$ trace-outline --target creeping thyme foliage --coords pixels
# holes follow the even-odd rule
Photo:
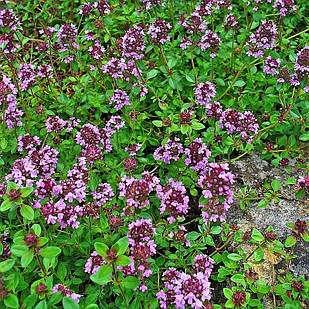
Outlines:
[[[124,308],[173,309],[266,308],[270,297],[278,308],[305,308],[308,297],[308,273],[297,274],[291,266],[299,250],[309,240],[307,219],[295,209],[296,222],[286,222],[286,231],[268,226],[251,226],[244,230],[235,217],[248,218],[247,209],[254,210],[260,220],[265,207],[277,208],[280,221],[281,200],[306,203],[309,195],[308,157],[306,149],[309,138],[309,63],[308,0],[233,1],[227,0],[145,0],[47,1],[3,1],[0,9],[0,308],[91,309]],[[246,175],[234,164],[253,152],[271,163],[283,178],[288,172],[294,175],[281,184],[276,175],[255,187],[246,184]],[[279,256],[284,272],[275,267],[272,285],[263,281],[264,275],[256,272],[258,264],[266,263],[268,256]]]

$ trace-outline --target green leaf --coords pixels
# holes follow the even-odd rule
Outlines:
[[[201,130],[205,128],[205,127],[202,123],[196,122],[195,121],[192,125],[192,129],[197,130]]]
[[[245,284],[244,275],[245,274],[236,274],[232,276],[231,279],[233,282],[238,283]]]
[[[147,79],[151,79],[155,77],[160,72],[158,70],[154,69],[152,70],[147,73]]]
[[[239,79],[241,80],[237,80],[234,84],[235,87],[242,87],[246,84],[243,80]]]
[[[29,248],[25,245],[14,245],[11,247],[11,251],[13,255],[20,257],[27,253],[29,250]]]
[[[61,253],[61,249],[58,247],[50,246],[52,247],[46,247],[41,249],[40,253],[42,257],[47,258],[51,258],[55,257]]]
[[[26,187],[20,190],[21,194],[22,197],[26,197],[30,195],[33,191],[33,187]]]
[[[61,292],[56,292],[56,293],[51,295],[48,302],[48,306],[50,306],[55,305],[61,301],[63,296],[62,296]]]
[[[63,306],[63,309],[79,309],[79,305],[76,301],[69,297],[64,297],[62,302]]]
[[[260,261],[264,258],[264,253],[262,249],[260,248],[258,248],[254,253],[254,259],[259,262]]]
[[[34,256],[33,251],[28,250],[28,252],[26,254],[22,255],[21,260],[21,266],[25,268],[26,267],[30,264],[33,259]]]
[[[296,242],[296,238],[293,236],[288,236],[285,241],[285,247],[293,247],[291,246],[295,245]]]
[[[37,236],[40,236],[41,232],[41,226],[38,224],[34,224],[34,226],[33,224],[31,228]]]
[[[279,284],[275,286],[274,290],[275,294],[280,295],[284,295],[286,293],[286,289],[280,284]]]
[[[188,233],[186,239],[191,240],[196,240],[200,235],[201,234],[195,231],[192,231]]]
[[[5,211],[11,208],[12,203],[8,198],[6,201],[5,199],[2,203],[0,207],[0,211]]]
[[[111,249],[117,251],[117,256],[121,255],[125,253],[127,249],[129,244],[128,241],[128,237],[126,236],[120,239],[113,245]]]
[[[34,309],[47,309],[47,305],[46,300],[43,300],[41,301],[36,305]]]
[[[280,185],[281,187],[280,181],[276,179],[274,179],[271,183],[271,185],[274,191],[276,192],[280,190]]]
[[[271,287],[267,285],[266,284],[266,283],[260,280],[257,280],[256,282],[257,286],[257,290],[259,293],[266,294],[270,291]]]
[[[14,265],[15,264],[15,260],[11,259],[8,259],[0,263],[0,271],[1,273],[9,271]]]
[[[186,75],[185,77],[188,82],[189,80],[189,82],[194,84],[195,82],[195,80],[194,73],[191,75]]]
[[[64,280],[67,274],[67,270],[64,264],[63,263],[59,263],[57,269],[57,273],[56,273],[58,277],[61,281],[65,281]]]
[[[239,254],[233,253],[230,254],[229,253],[227,257],[231,260],[236,261],[238,261],[242,259],[242,258]]]
[[[264,236],[255,228],[254,228],[251,235],[252,239],[258,242],[264,241]]]
[[[5,138],[2,138],[0,141],[0,145],[3,150],[7,147],[8,144]]]
[[[26,308],[32,308],[36,302],[38,298],[38,295],[36,294],[30,294],[32,295],[28,295],[24,300],[23,303],[23,307]]]
[[[90,279],[94,282],[100,285],[102,285],[112,281],[111,277],[110,277],[113,271],[112,266],[109,264],[105,264],[107,265],[102,265],[98,271],[94,274],[90,276]]]
[[[117,267],[118,265],[121,266],[125,266],[131,264],[132,262],[130,258],[124,255],[119,255],[121,256],[118,256],[116,261]]]
[[[4,304],[9,308],[19,308],[19,304],[18,299],[16,295],[10,293],[5,299],[4,297]]]
[[[296,184],[296,179],[294,178],[290,178],[286,180],[285,183],[286,184]]]
[[[103,243],[96,242],[94,245],[95,248],[97,252],[100,256],[106,257],[107,253],[108,249],[109,250],[108,246]]]
[[[22,205],[20,211],[21,215],[25,218],[29,220],[33,220],[34,218],[34,211],[32,207],[28,205]]]
[[[232,297],[233,293],[233,291],[231,289],[227,288],[223,288],[223,292],[225,297],[228,299],[230,299]]]
[[[261,304],[261,302],[257,299],[250,299],[248,302],[249,305],[255,307],[262,305]]]
[[[151,122],[157,127],[162,127],[163,126],[163,122],[159,120],[155,120]]]
[[[91,304],[89,305],[84,309],[99,309],[98,305],[94,304]]]
[[[309,132],[307,132],[303,134],[298,138],[302,141],[309,141]]]
[[[139,286],[140,282],[136,277],[131,276],[127,276],[127,277],[123,279],[122,283],[125,288],[132,289],[137,288],[135,287]]]
[[[213,226],[211,229],[210,233],[216,235],[221,233],[222,229],[222,227],[218,226]]]
[[[308,233],[305,232],[301,234],[302,239],[307,242],[309,242],[309,237]]]

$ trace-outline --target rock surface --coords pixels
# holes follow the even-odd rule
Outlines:
[[[290,235],[291,231],[285,224],[289,222],[294,222],[298,219],[305,221],[309,221],[309,200],[307,196],[300,199],[295,198],[295,189],[293,185],[289,185],[283,184],[287,179],[301,175],[301,171],[295,168],[290,171],[284,168],[272,166],[269,162],[261,159],[258,153],[254,153],[230,164],[230,168],[238,176],[234,190],[239,193],[241,188],[247,185],[256,190],[257,194],[262,193],[264,184],[267,180],[270,184],[273,179],[277,179],[281,182],[280,202],[277,204],[272,202],[267,206],[263,208],[257,208],[258,200],[251,201],[249,208],[245,211],[241,210],[237,199],[228,213],[227,222],[232,222],[237,221],[238,225],[244,232],[250,230],[255,227],[262,232],[266,230],[268,226],[273,226],[275,233],[279,236],[279,240],[283,241]],[[309,244],[303,241],[299,241],[295,247],[294,253],[299,257],[292,260],[290,267],[293,276],[297,277],[302,276],[309,277]],[[268,260],[264,268],[257,271],[264,280],[271,284],[274,274],[269,269],[280,262]]]

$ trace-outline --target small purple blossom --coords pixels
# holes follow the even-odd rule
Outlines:
[[[191,169],[197,171],[203,170],[205,168],[211,153],[207,148],[206,144],[202,142],[202,138],[196,138],[191,144],[188,148],[185,149],[185,156],[186,154],[185,164]]]
[[[203,190],[202,192],[205,199],[208,199],[208,202],[204,205],[200,205],[200,208],[202,208],[202,216],[204,220],[205,224],[209,221],[217,221],[218,219],[221,221],[225,220],[226,213],[233,201],[233,193],[230,187],[234,182],[234,176],[229,170],[228,164],[209,163],[209,164],[204,170],[198,180],[198,184]]]
[[[219,47],[220,46],[222,42],[220,38],[219,38],[217,34],[209,30],[206,30],[204,34],[200,39],[198,46],[200,46],[202,51],[204,51],[206,50],[210,52],[210,57],[212,58],[216,57],[216,53],[218,53]]]
[[[246,140],[246,142],[250,144],[253,140],[254,136],[258,134],[259,126],[257,120],[251,111],[246,111],[243,113],[230,109],[226,109],[222,114],[220,118],[220,128],[225,129],[229,135],[234,134],[239,134],[242,140]]]
[[[25,63],[20,65],[18,75],[19,80],[19,84],[22,90],[25,91],[29,89],[29,87],[33,86],[35,82],[35,74],[34,65]]]
[[[273,76],[277,73],[279,68],[280,68],[280,58],[275,59],[270,56],[268,56],[265,60],[265,64],[263,70],[266,74],[269,74]]]
[[[151,37],[150,41],[155,45],[159,46],[167,41],[170,41],[171,38],[168,35],[169,30],[173,27],[168,23],[166,23],[164,19],[159,18],[157,19],[156,19],[154,23],[150,25],[150,26],[147,33]]]
[[[294,0],[275,0],[275,2],[273,5],[273,7],[280,11],[280,15],[284,17],[289,15],[296,10],[296,5],[294,4]]]
[[[72,298],[74,300],[78,303],[79,303],[79,300],[82,295],[74,293],[70,289],[65,286],[60,284],[56,284],[53,288],[53,289],[52,293],[61,292],[62,295],[68,297]]]
[[[103,184],[99,184],[96,191],[94,191],[91,193],[94,200],[96,200],[97,204],[101,207],[103,206],[113,198],[114,194],[113,190],[109,183],[101,183]]]
[[[186,193],[186,189],[181,181],[175,181],[170,177],[168,184],[164,186],[158,185],[156,191],[157,195],[161,202],[160,213],[163,214],[167,211],[169,215],[168,220],[169,224],[177,221],[178,217],[183,218],[186,213],[187,215],[188,209],[189,197],[185,195]]]
[[[156,149],[154,153],[154,159],[158,161],[158,160],[162,160],[164,163],[169,164],[171,163],[171,160],[177,161],[180,159],[180,155],[184,152],[181,143],[179,143],[180,139],[178,138],[174,138],[174,140],[172,140],[168,139],[165,144],[164,146],[161,146]]]
[[[262,58],[264,55],[264,51],[272,48],[275,47],[275,41],[277,37],[278,32],[276,24],[271,21],[263,20],[261,21],[262,25],[260,26],[259,26],[256,32],[251,34],[250,37],[249,42],[246,43],[247,46],[249,46],[247,53],[248,56],[252,56],[256,58]]]
[[[216,94],[216,90],[214,84],[208,81],[204,82],[206,83],[199,83],[195,91],[195,94],[197,97],[196,103],[199,105],[205,106],[206,108],[210,108],[211,106],[210,101],[214,98]]]
[[[118,89],[116,89],[110,98],[109,104],[114,105],[114,106],[117,111],[123,108],[124,106],[129,105],[130,105],[129,97],[125,91]]]

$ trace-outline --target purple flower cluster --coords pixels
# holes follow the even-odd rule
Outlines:
[[[22,126],[22,122],[20,118],[23,114],[23,112],[17,108],[17,103],[16,98],[17,90],[13,84],[11,82],[10,78],[8,78],[4,75],[2,75],[2,79],[0,82],[0,104],[1,102],[3,106],[2,109],[6,108],[4,112],[4,118],[6,122],[8,129],[11,130],[14,126],[14,125],[18,126]]]
[[[128,30],[125,34],[121,40],[120,49],[121,47],[122,54],[123,56],[137,60],[142,59],[144,56],[143,52],[144,52],[146,48],[145,43],[145,37],[144,31],[142,27],[135,24],[133,28]]]
[[[10,258],[11,254],[10,250],[10,246],[7,243],[7,239],[8,233],[4,231],[2,234],[1,239],[0,237],[0,242],[2,245],[2,254],[0,255],[1,259],[5,260],[9,258]]]
[[[150,26],[147,33],[151,37],[150,42],[151,40],[152,44],[159,46],[167,41],[170,41],[171,38],[168,35],[169,30],[173,27],[168,23],[166,23],[164,19],[159,18],[157,19],[156,19],[154,23],[150,25]]]
[[[132,177],[128,177],[126,176],[122,177],[121,181],[118,187],[120,191],[120,196],[125,197],[127,203],[127,207],[123,210],[125,211],[131,208],[141,208],[146,207],[149,203],[149,195],[155,188],[159,182],[159,179],[155,176],[151,176],[149,172],[142,173],[143,178],[139,179]]]
[[[58,160],[58,151],[54,149],[47,145],[39,150],[35,148],[29,149],[26,157],[22,159],[17,159],[14,163],[12,168],[11,173],[6,176],[6,181],[12,181],[20,187],[27,186],[33,186],[34,181],[38,176],[42,176],[47,177],[54,174]]]
[[[108,262],[104,261],[104,257],[100,256],[95,250],[91,255],[89,259],[87,261],[84,268],[85,272],[89,274],[90,275],[94,274],[99,270],[102,265],[107,264],[107,263]]]
[[[68,297],[72,298],[74,300],[78,303],[79,303],[79,300],[82,295],[74,293],[70,289],[65,286],[60,284],[56,284],[53,288],[53,289],[52,293],[61,292],[62,295]]]
[[[18,74],[19,84],[21,88],[23,91],[27,91],[29,88],[30,87],[34,85],[35,81],[35,74],[34,65],[25,63],[20,65]]]
[[[48,117],[46,121],[46,127],[47,133],[54,132],[57,134],[58,133],[64,130],[68,126],[68,122],[62,119],[58,116],[53,116],[55,117]]]
[[[231,13],[228,13],[226,17],[223,25],[222,26],[226,31],[230,29],[232,29],[236,30],[240,29],[240,27],[237,19],[236,16]]]
[[[106,73],[115,79],[123,79],[124,77],[124,72],[126,71],[127,67],[127,65],[124,58],[120,58],[120,59],[112,57],[106,64],[105,64],[101,67],[101,71],[102,69],[103,73]]]
[[[247,56],[252,56],[256,58],[262,58],[264,55],[264,51],[272,48],[275,47],[275,42],[278,33],[276,24],[271,21],[263,20],[261,21],[262,25],[258,27],[256,33],[252,33],[250,36],[250,40],[245,44],[250,47],[249,48],[247,52]]]
[[[172,239],[177,241],[179,243],[184,246],[190,247],[190,240],[187,239],[188,234],[186,232],[186,228],[183,226],[180,225],[176,227],[176,231],[173,231],[168,234],[168,237]]]
[[[224,220],[226,213],[233,201],[233,193],[230,187],[234,182],[234,176],[229,170],[228,164],[209,163],[208,167],[206,167],[200,176],[198,180],[198,184],[203,190],[203,196],[209,201],[204,205],[200,205],[200,208],[202,208],[202,216],[206,224],[209,220],[211,221]]]
[[[261,8],[259,7],[265,3],[272,3],[273,0],[253,0],[251,1],[247,1],[247,5],[250,6],[248,5],[253,5],[253,10],[256,11],[257,11]]]
[[[112,151],[111,138],[115,132],[123,127],[125,123],[122,120],[120,116],[112,116],[106,124],[104,128],[100,129],[93,125],[88,123],[82,126],[81,130],[76,134],[76,140],[79,145],[83,146],[82,153],[89,163],[93,163],[93,162],[102,158],[102,151],[110,152]]]
[[[12,12],[14,11],[10,9],[9,10],[5,9],[1,10],[0,11],[0,27],[3,28],[9,28],[10,31],[16,31],[17,29],[21,24],[18,19],[16,15]]]
[[[300,176],[297,180],[296,188],[300,190],[304,190],[309,192],[309,176],[303,176],[305,177]]]
[[[309,78],[309,46],[305,46],[302,50],[301,49],[297,55],[297,58],[295,63],[294,68],[295,73],[299,76],[300,80],[302,78]]]
[[[185,149],[185,156],[186,154],[185,164],[191,169],[197,171],[199,171],[204,170],[208,162],[209,157],[211,156],[211,152],[207,149],[207,147],[205,143],[203,143],[201,138],[196,138],[191,144],[188,148]]]
[[[208,81],[204,82],[206,83],[199,83],[195,91],[195,95],[197,96],[196,103],[199,105],[205,106],[206,108],[210,108],[211,106],[210,101],[214,98],[216,94],[216,90],[214,84]]]
[[[186,194],[186,189],[181,181],[175,181],[170,177],[168,184],[164,186],[158,185],[156,189],[157,195],[161,202],[160,213],[163,214],[167,211],[169,215],[167,221],[170,223],[176,222],[178,218],[184,218],[184,215],[187,214],[188,210],[189,198]]]
[[[216,101],[214,101],[211,105],[210,103],[210,107],[208,107],[206,111],[206,115],[205,119],[214,119],[216,120],[220,118],[222,114],[223,110],[223,109],[220,103]]]
[[[154,159],[158,161],[158,160],[162,160],[165,164],[170,164],[172,159],[176,161],[180,159],[180,154],[184,153],[183,148],[181,143],[179,143],[180,139],[178,138],[174,138],[174,140],[172,140],[168,139],[164,146],[161,146],[156,149],[154,153]]]
[[[150,263],[148,260],[150,257],[156,254],[156,245],[154,242],[153,238],[156,233],[155,229],[152,226],[151,220],[147,219],[141,219],[136,221],[129,224],[129,232],[127,235],[129,241],[131,257],[132,263],[127,266],[123,267],[118,267],[118,269],[123,269],[123,277],[132,276],[138,276],[141,282],[141,286],[138,288],[143,292],[148,289],[146,285],[145,286],[146,280],[152,273],[152,270],[149,269]]]
[[[35,150],[37,146],[40,146],[41,142],[38,136],[31,136],[30,134],[26,134],[22,136],[18,136],[18,150],[19,152],[26,151]]]
[[[210,53],[210,57],[212,58],[216,57],[216,53],[217,53],[222,42],[220,38],[219,38],[217,34],[209,30],[206,30],[205,33],[200,39],[198,46],[200,46],[202,51],[208,50]]]
[[[164,289],[157,293],[157,297],[159,301],[160,308],[165,309],[175,306],[176,309],[194,308],[199,309],[205,308],[206,302],[211,299],[211,291],[209,279],[213,266],[214,261],[206,255],[199,255],[195,257],[194,262],[193,269],[191,274],[183,273],[179,272],[173,267],[163,273],[163,277],[165,278]]]
[[[114,107],[117,111],[123,108],[124,106],[129,105],[130,105],[129,97],[125,91],[118,89],[116,89],[110,98],[109,104],[112,105],[114,105]]]
[[[222,114],[220,118],[220,128],[225,129],[229,135],[234,134],[240,134],[241,139],[246,140],[246,142],[250,144],[254,137],[258,133],[259,127],[257,120],[251,111],[246,111],[243,113],[230,109],[226,109]]]
[[[145,97],[147,95],[148,91],[148,90],[145,85],[144,85],[141,83],[134,83],[132,86],[132,90],[136,89],[134,88],[136,87],[140,87],[139,96],[141,97]]]
[[[273,76],[277,74],[280,67],[280,58],[275,59],[270,56],[268,56],[265,60],[265,62],[263,70],[266,74],[269,74]]]
[[[93,45],[88,48],[89,54],[91,58],[92,58],[98,63],[103,60],[104,56],[105,48],[100,44],[98,40],[97,39],[94,43],[93,41]]]
[[[294,0],[275,0],[275,2],[273,5],[273,7],[279,10],[281,16],[287,16],[289,15],[296,10],[296,5],[294,4]]]
[[[164,7],[166,5],[160,0],[141,0],[143,4],[144,2],[146,6],[146,8],[145,6],[146,10],[148,10],[152,7],[154,7],[154,8],[158,6]]]
[[[138,151],[140,150],[142,145],[138,143],[137,144],[133,144],[127,147],[125,147],[125,152],[127,152],[131,157],[136,156]]]
[[[102,207],[103,206],[113,198],[114,194],[112,188],[109,183],[101,183],[103,184],[99,184],[96,191],[94,191],[91,193],[93,198],[97,202],[98,206]]]

